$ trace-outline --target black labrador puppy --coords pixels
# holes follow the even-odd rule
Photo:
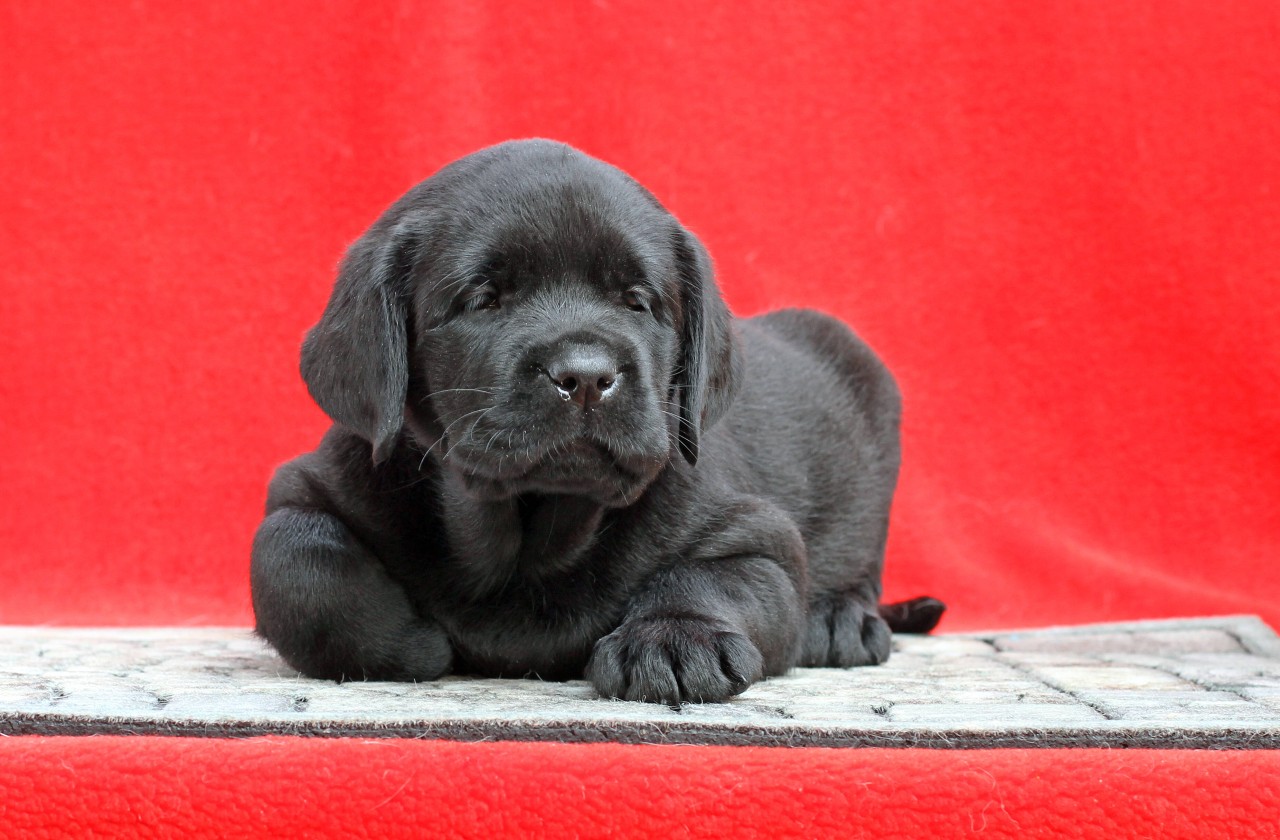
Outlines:
[[[500,144],[451,163],[393,204],[349,250],[322,318],[303,344],[301,372],[314,399],[336,422],[316,450],[283,466],[274,477],[252,552],[251,582],[258,631],[296,670],[328,679],[433,680],[449,671],[558,680],[586,676],[602,695],[651,702],[724,701],[760,679],[798,666],[849,666],[879,664],[890,655],[890,629],[928,631],[943,607],[931,598],[878,608],[887,523],[898,467],[899,396],[893,378],[869,348],[837,320],[810,311],[785,311],[743,321],[732,318],[718,292],[705,249],[652,195],[623,172],[562,144],[536,140]]]

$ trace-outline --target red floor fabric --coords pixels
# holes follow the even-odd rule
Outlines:
[[[7,833],[50,838],[78,835],[85,824],[107,833],[163,837],[291,836],[400,837],[687,837],[691,838],[946,837],[1020,838],[1033,835],[1064,837],[1274,838],[1280,799],[1280,753],[1266,752],[1119,751],[1100,767],[1095,751],[939,751],[657,747],[545,744],[460,744],[447,742],[260,739],[237,741],[105,737],[89,739],[12,739],[0,741],[0,813]]]

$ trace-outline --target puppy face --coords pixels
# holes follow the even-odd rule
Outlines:
[[[677,451],[693,463],[701,430],[718,417],[732,396],[736,352],[728,317],[701,246],[651,195],[622,172],[558,143],[524,141],[493,147],[452,164],[399,200],[349,251],[325,314],[303,346],[303,374],[315,399],[333,418],[372,441],[375,461],[393,454],[405,423],[420,445],[477,498],[495,500],[530,492],[591,495],[614,507],[631,503]]]
[[[525,492],[592,494],[615,504],[627,504],[665,464],[677,434],[674,371],[680,352],[679,326],[684,318],[670,220],[627,190],[620,199],[595,179],[568,180],[535,173],[481,212],[463,212],[458,235],[466,246],[442,249],[417,281],[413,397],[437,419],[440,461],[461,476],[468,491],[484,498],[501,498]]]

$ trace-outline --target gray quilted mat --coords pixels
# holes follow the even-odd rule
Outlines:
[[[892,659],[884,666],[851,670],[803,669],[760,683],[728,704],[690,704],[677,708],[599,699],[588,684],[452,677],[428,684],[357,682],[338,684],[299,677],[244,628],[76,628],[0,627],[0,734],[296,735],[600,742],[839,746],[1280,748],[1280,639],[1256,617],[1227,617],[929,637],[897,637]]]

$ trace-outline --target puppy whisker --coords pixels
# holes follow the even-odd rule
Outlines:
[[[425,396],[423,400],[449,393],[460,393],[465,392],[480,393],[493,396],[497,393],[491,389],[475,388],[449,388],[435,391]]]
[[[467,429],[452,446],[447,446],[442,455],[441,460],[447,460],[456,449],[460,445],[464,444],[474,433],[478,425],[490,411],[497,407],[496,405],[483,410]],[[470,416],[477,413],[473,411],[461,417],[460,419]],[[454,424],[459,421],[455,420]]]
[[[421,469],[431,451],[439,444],[446,440],[449,430],[460,422],[480,412],[481,416],[474,422],[478,422],[486,414],[498,406],[495,405],[484,408],[471,411],[457,417],[443,430],[437,440],[430,445],[424,453],[417,469]],[[451,447],[446,447],[445,453],[442,456],[442,460],[447,457],[448,451]]]

